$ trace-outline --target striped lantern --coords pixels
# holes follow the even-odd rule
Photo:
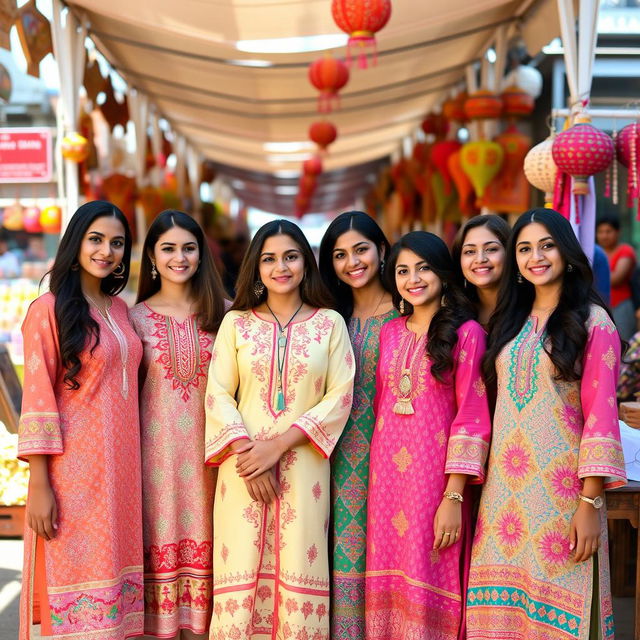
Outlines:
[[[558,169],[553,159],[552,148],[555,135],[552,135],[543,141],[531,148],[525,157],[524,162],[524,173],[529,183],[534,187],[544,192],[545,196],[545,207],[552,207],[553,195]]]

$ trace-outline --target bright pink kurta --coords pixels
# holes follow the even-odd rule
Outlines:
[[[110,313],[115,332],[93,307],[91,313],[100,327],[100,344],[90,353],[88,349],[81,353],[80,389],[70,391],[64,383],[54,310],[55,298],[49,292],[32,302],[23,326],[25,350],[25,373],[22,410],[19,428],[19,456],[49,454],[49,476],[58,507],[59,526],[55,538],[49,541],[37,537],[27,525],[25,529],[25,556],[20,616],[20,640],[32,638],[34,577],[44,575],[47,599],[39,598],[43,629],[49,618],[53,637],[88,640],[117,640],[141,634],[143,629],[142,534],[140,448],[138,409],[138,367],[142,352],[140,341],[129,323],[126,304],[118,298],[112,298]],[[44,551],[44,566],[36,565],[36,539]]]
[[[399,415],[392,411],[400,394],[398,389],[408,344],[415,339],[404,317],[389,321],[381,330],[376,396],[376,422],[371,447],[368,518],[367,523],[368,540],[366,564],[366,638],[378,640],[428,640],[455,640],[459,634],[463,617],[463,566],[468,563],[466,539],[469,501],[463,503],[463,532],[461,541],[442,552],[432,552],[434,540],[433,521],[450,473],[468,474],[476,482],[482,482],[491,426],[486,391],[480,375],[481,360],[485,349],[485,333],[476,321],[467,321],[458,330],[458,340],[454,350],[454,368],[447,385],[437,381],[431,373],[431,362],[425,351],[426,335],[415,345],[420,351],[412,369],[413,390],[411,398],[415,414]]]

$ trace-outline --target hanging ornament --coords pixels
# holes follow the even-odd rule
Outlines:
[[[335,141],[337,137],[337,129],[332,123],[325,120],[321,120],[311,124],[308,131],[309,137],[313,142],[315,142],[322,151],[326,151],[327,147]]]
[[[89,99],[95,107],[98,94],[106,89],[106,80],[102,75],[97,60],[90,60],[87,56],[85,63],[83,82],[84,87],[87,93],[88,100]]]
[[[430,161],[433,167],[441,175],[445,194],[448,195],[452,190],[452,186],[451,177],[448,164],[448,160],[450,156],[461,148],[461,144],[455,140],[442,140],[433,144],[430,156]]]
[[[119,124],[125,129],[129,120],[129,112],[127,100],[125,96],[122,103],[116,99],[110,76],[106,78],[104,90],[106,97],[105,102],[99,107],[112,132],[115,126]]]
[[[298,218],[302,218],[304,214],[308,212],[310,204],[310,197],[300,194],[298,194],[295,199],[295,216]]]
[[[64,137],[61,143],[61,150],[62,156],[66,159],[76,163],[81,163],[88,157],[89,151],[89,143],[87,139],[79,134],[80,133],[73,132]]]
[[[533,112],[535,105],[534,98],[524,90],[517,86],[510,86],[503,91],[501,98],[503,105],[503,114],[508,118],[516,118],[527,117]]]
[[[419,142],[414,145],[412,152],[412,157],[421,167],[425,167],[429,161],[431,150],[431,145],[425,142]]]
[[[421,123],[421,127],[424,133],[428,135],[433,135],[437,140],[445,137],[449,130],[449,123],[443,114],[429,113]]]
[[[548,138],[531,148],[524,159],[524,173],[529,183],[534,187],[544,192],[545,196],[545,207],[549,208],[553,206],[553,196],[558,168],[553,159],[552,149],[555,133],[548,137]]]
[[[391,0],[332,0],[332,12],[333,18],[338,27],[350,36],[347,47],[347,64],[351,64],[352,47],[357,48],[358,66],[362,68],[367,68],[367,49],[373,49],[373,64],[377,64],[377,56],[375,34],[385,26],[391,16]]]
[[[16,0],[0,0],[0,47],[10,51],[10,30],[17,18],[18,12],[16,5]]]
[[[464,104],[464,110],[467,117],[472,120],[485,119],[495,119],[501,116],[503,108],[503,103],[500,97],[487,90],[480,90],[468,96]]]
[[[568,129],[558,134],[553,141],[552,150],[553,158],[559,170],[573,177],[574,181],[572,192],[576,195],[587,195],[589,191],[588,178],[593,175],[602,171],[608,167],[614,156],[614,149],[613,142],[610,136],[590,124],[590,118],[584,114],[576,117],[576,123]]]
[[[40,224],[44,233],[55,234],[61,233],[62,211],[60,207],[55,205],[44,208],[42,211],[40,218]]]
[[[345,86],[349,79],[349,70],[346,64],[342,61],[334,58],[328,54],[320,58],[310,64],[308,74],[310,82],[320,91],[320,95],[318,99],[318,112],[325,113],[331,112],[334,106],[339,106],[339,99],[338,94],[339,90]]]
[[[442,113],[447,120],[457,122],[461,124],[467,120],[467,116],[464,107],[467,97],[468,97],[466,93],[462,92],[455,97],[444,102],[442,106]]]
[[[322,171],[323,167],[321,157],[315,155],[303,162],[303,173],[310,175],[319,175]]]
[[[18,15],[16,26],[23,51],[28,64],[27,73],[32,76],[39,77],[39,64],[46,55],[53,52],[51,30],[49,22],[43,14],[37,8],[35,0],[30,0],[18,9]]]
[[[504,77],[502,85],[504,87],[517,86],[527,93],[535,100],[540,96],[543,86],[543,79],[542,75],[538,69],[534,67],[526,65],[519,65]]]
[[[40,222],[41,212],[40,208],[36,206],[25,207],[23,214],[23,229],[29,233],[38,233],[42,232],[42,227]]]
[[[616,142],[616,152],[618,161],[627,168],[628,172],[627,188],[628,200],[628,206],[632,206],[633,200],[640,199],[640,125],[637,121],[626,126],[619,132]],[[640,219],[640,207],[638,213]]]
[[[2,220],[2,223],[5,228],[10,231],[21,231],[24,225],[23,224],[24,208],[18,201],[13,204],[5,207]]]
[[[510,124],[502,133],[495,137],[495,141],[499,143],[502,147],[504,152],[504,158],[502,167],[498,176],[498,180],[502,183],[501,185],[504,190],[509,190],[513,188],[516,183],[517,179],[523,172],[524,159],[531,147],[531,139],[527,136],[519,131],[514,124]]]
[[[300,194],[309,198],[312,196],[316,189],[317,185],[317,178],[315,175],[303,173],[300,177],[298,186]]]
[[[464,216],[470,217],[476,213],[475,200],[475,196],[473,186],[469,178],[462,168],[461,161],[461,151],[459,150],[451,154],[447,161],[447,166],[458,195],[459,203],[459,207]]]
[[[481,141],[470,142],[463,145],[461,150],[460,161],[463,170],[470,179],[478,198],[482,198],[486,188],[499,172],[503,163],[504,153],[503,148],[496,142],[492,141],[480,140]]]

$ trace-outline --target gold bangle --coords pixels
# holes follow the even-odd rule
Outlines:
[[[450,500],[460,502],[458,503],[463,503],[464,501],[463,495],[457,492],[451,491],[445,491],[442,496]]]

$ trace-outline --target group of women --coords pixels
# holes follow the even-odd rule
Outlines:
[[[605,305],[593,289],[591,268],[567,221],[553,210],[536,209],[523,214],[512,231],[498,216],[478,216],[464,226],[451,253],[439,237],[422,231],[406,234],[392,248],[373,219],[361,212],[342,213],[330,224],[320,245],[319,268],[306,238],[295,224],[282,219],[266,224],[255,234],[240,269],[234,302],[227,302],[201,229],[190,216],[170,209],[152,223],[144,244],[137,304],[130,310],[117,296],[128,280],[131,239],[125,217],[112,204],[98,201],[81,206],[68,224],[50,275],[50,291],[32,303],[24,323],[25,379],[18,454],[30,463],[20,640],[30,640],[38,623],[43,637],[113,640],[142,635],[179,639],[403,640],[558,640],[613,639],[603,489],[625,483],[615,398],[621,341]]]

